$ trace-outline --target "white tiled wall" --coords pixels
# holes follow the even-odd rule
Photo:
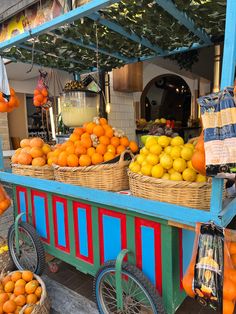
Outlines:
[[[135,140],[135,130],[136,128],[135,121],[134,102],[133,93],[127,93],[117,92],[113,90],[113,84],[112,73],[110,73],[110,82],[111,104],[111,110],[108,116],[109,122],[112,126],[123,130],[130,140]]]

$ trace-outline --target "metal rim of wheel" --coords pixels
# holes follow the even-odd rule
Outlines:
[[[19,246],[20,252],[18,256],[15,245],[15,225],[13,224],[10,228],[8,234],[8,241],[9,251],[11,258],[17,269],[22,270],[26,269],[31,271],[39,275],[43,272],[45,265],[45,261],[44,250],[42,244],[38,235],[32,226],[24,222],[20,222],[18,227],[19,229]]]
[[[129,265],[127,269],[128,270],[122,269],[122,276],[123,298],[123,311],[118,311],[117,308],[116,292],[115,281],[115,266],[105,267],[100,271],[98,273],[95,280],[94,291],[100,313],[109,314],[153,314],[164,313],[164,309],[160,303],[160,297],[156,293],[155,289],[152,289],[153,287],[146,277],[142,273],[141,271],[132,265]],[[151,287],[152,293],[149,293],[148,286]],[[132,268],[136,271],[133,273],[131,272]]]

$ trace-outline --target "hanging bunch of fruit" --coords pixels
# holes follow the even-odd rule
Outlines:
[[[205,158],[204,139],[204,135],[203,130],[197,141],[195,148],[194,153],[191,160],[193,166],[200,174],[205,175],[206,175],[206,165]]]
[[[5,97],[4,97],[3,93],[0,93],[0,112],[11,112],[16,108],[19,106],[19,101],[15,94],[15,92],[13,88],[10,88],[10,95],[9,100]]]
[[[1,215],[10,207],[11,203],[11,201],[5,190],[1,184],[0,186],[0,215]]]
[[[48,94],[49,96],[48,87],[46,81],[47,76],[47,72],[43,72],[39,71],[40,73],[38,81],[37,86],[34,91],[34,95],[33,102],[34,106],[39,107],[46,106],[46,105],[48,102]]]

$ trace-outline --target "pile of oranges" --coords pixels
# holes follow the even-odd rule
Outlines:
[[[11,201],[2,185],[0,185],[0,215],[1,215],[10,207],[11,203]]]
[[[2,93],[0,93],[0,112],[10,112],[12,111],[19,106],[19,101],[15,94],[15,92],[13,88],[10,88],[10,97],[9,101],[8,101],[4,98]]]
[[[128,148],[134,153],[138,151],[138,147],[135,141],[130,141],[126,136],[116,137],[114,131],[105,118],[101,118],[93,122],[86,123],[80,128],[75,128],[73,132],[70,136],[69,140],[60,145],[56,145],[55,150],[48,154],[48,165],[56,164],[62,167],[72,167],[96,165],[113,159]]]
[[[16,150],[15,154],[12,157],[12,163],[15,164],[17,163],[22,165],[43,166],[47,164],[47,154],[52,151],[50,145],[46,144],[41,138],[33,138],[31,139],[25,139],[21,140],[20,144],[20,148]]]
[[[45,105],[47,103],[48,99],[48,91],[46,87],[44,87],[41,89],[36,88],[34,91],[34,95],[33,102],[34,106],[38,107],[41,106]]]
[[[17,271],[9,275],[8,275],[1,280],[0,287],[0,314],[11,313],[18,314],[25,307],[23,314],[31,314],[34,308],[35,304],[39,304],[42,293],[42,288],[39,283],[34,277],[33,273],[29,271],[23,271],[21,272]]]

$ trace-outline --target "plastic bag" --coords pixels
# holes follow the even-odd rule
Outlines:
[[[10,91],[8,79],[6,70],[5,65],[1,56],[0,57],[0,78],[1,76],[0,85],[0,92],[1,92],[7,96],[10,96]]]
[[[212,222],[208,224],[197,224],[196,229],[196,233],[192,257],[190,264],[183,279],[183,285],[186,292],[189,296],[197,300],[204,306],[208,306],[221,313],[226,314],[233,314],[236,297],[236,231],[228,229],[224,229],[213,224]]]
[[[227,173],[236,172],[236,106],[234,96],[234,90],[231,86],[224,90],[198,99],[201,109],[201,114],[204,131],[204,142],[206,161],[206,172],[208,176],[213,176],[219,173]]]
[[[47,72],[43,72],[39,71],[40,73],[36,89],[34,91],[34,95],[33,102],[34,106],[38,107],[42,106],[46,106],[48,101],[48,87],[46,81],[47,76]]]
[[[3,186],[0,183],[0,215],[2,215],[11,205],[11,201]]]

